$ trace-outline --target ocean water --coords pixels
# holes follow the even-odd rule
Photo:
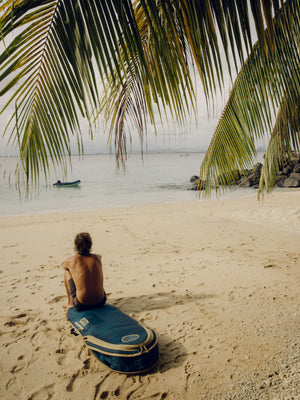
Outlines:
[[[196,192],[189,190],[191,175],[197,175],[205,153],[191,153],[185,154],[170,153],[166,154],[145,154],[142,161],[140,154],[131,154],[128,158],[126,165],[126,172],[117,172],[114,155],[86,155],[80,158],[76,156],[72,156],[72,169],[64,179],[51,171],[51,184],[46,185],[42,177],[38,195],[29,200],[21,200],[18,191],[5,179],[1,169],[0,184],[0,216],[25,215],[56,212],[78,211],[108,208],[138,206],[153,203],[164,203],[206,201],[205,199],[200,199]],[[240,188],[225,194],[220,198],[243,197],[256,194],[255,189],[247,188]],[[80,179],[81,183],[79,187],[57,188],[52,185],[58,179],[69,181]],[[11,159],[9,163],[14,163],[15,159]]]

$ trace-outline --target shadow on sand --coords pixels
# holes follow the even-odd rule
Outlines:
[[[215,297],[215,295],[209,294],[195,294],[187,291],[185,294],[179,294],[174,290],[169,292],[161,292],[149,294],[138,296],[122,297],[118,298],[110,298],[108,294],[108,303],[120,308],[126,313],[131,313],[138,314],[142,312],[154,310],[165,309],[172,307],[175,305],[183,305],[188,303],[197,301],[197,302]]]
[[[214,295],[206,294],[193,294],[189,292],[185,294],[178,294],[175,290],[168,292],[161,292],[138,296],[115,298],[110,299],[108,295],[108,303],[109,303],[119,308],[124,312],[139,320],[138,315],[143,312],[169,308],[175,305],[183,305],[192,302],[204,300],[215,297]],[[164,334],[162,334],[156,329],[157,338],[158,337],[160,357],[158,364],[151,372],[152,374],[160,372],[159,373],[175,368],[183,364],[187,358],[189,354],[183,344],[178,340]]]

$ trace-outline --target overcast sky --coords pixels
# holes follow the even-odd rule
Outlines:
[[[155,135],[153,127],[149,124],[147,134],[147,139],[144,144],[144,151],[181,151],[185,152],[196,151],[204,151],[208,145],[215,129],[220,115],[225,102],[225,96],[219,96],[216,104],[215,111],[208,111],[203,93],[199,93],[201,89],[198,85],[199,92],[198,97],[198,114],[196,119],[193,115],[182,128],[169,120],[169,124],[160,122],[159,118],[157,118],[157,135]],[[93,141],[88,137],[88,125],[83,119],[81,125],[83,134],[85,153],[106,153],[109,151],[108,140],[108,129],[104,130],[104,124],[100,122],[99,128],[96,132]],[[14,106],[10,105],[8,109],[1,115],[0,122],[0,131],[2,136],[6,125],[14,111]],[[140,142],[137,133],[132,131],[132,151],[140,151]],[[0,154],[3,155],[7,139],[2,139],[1,142]],[[7,100],[7,96],[0,98],[0,107],[2,108]],[[76,153],[76,139],[72,140],[72,152]]]
[[[199,99],[198,103],[198,113],[197,117],[192,116],[187,120],[185,125],[181,127],[175,123],[170,119],[168,124],[165,122],[162,124],[157,115],[157,135],[155,135],[154,129],[149,123],[148,127],[146,140],[144,144],[144,151],[180,151],[184,152],[197,151],[203,151],[207,148],[216,126],[224,104],[224,100],[219,96],[215,112],[208,112],[203,94]],[[87,136],[85,139],[85,153],[91,153],[104,152],[108,150],[108,132],[104,132],[104,126],[100,124],[100,127],[96,133],[93,142]],[[132,138],[132,151],[140,151],[140,142],[137,132],[131,132]],[[87,128],[83,125],[83,130],[87,132]]]

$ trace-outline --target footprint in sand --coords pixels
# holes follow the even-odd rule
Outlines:
[[[48,301],[48,299],[46,297],[45,300],[49,302],[48,303],[48,304],[52,304],[57,303],[63,301],[64,301],[65,297],[66,296],[57,296],[52,299]]]
[[[64,366],[66,359],[67,354],[67,350],[66,350],[62,348],[58,348],[55,353],[58,355],[56,361],[58,365],[63,366]]]
[[[55,393],[54,384],[51,384],[34,391],[32,394],[28,396],[28,400],[34,400],[47,399],[51,399]]]
[[[140,319],[140,322],[143,323],[146,321],[147,322],[157,319],[157,317],[150,313],[146,313],[146,315]]]
[[[26,363],[23,363],[23,365],[14,365],[10,371],[10,373],[15,374],[13,373],[17,373],[24,369],[26,367]]]
[[[16,378],[14,375],[13,378],[9,379],[6,384],[5,386],[6,390],[9,390],[10,387],[15,384],[16,380]]]
[[[79,370],[72,374],[72,376],[66,388],[66,389],[68,392],[72,392],[77,389],[75,388],[78,386],[79,388],[80,382],[77,382],[77,379],[86,376],[89,372],[91,361],[91,360],[92,359],[88,358],[82,363],[84,363],[83,367],[79,369]]]
[[[278,265],[272,264],[267,264],[269,265],[264,265],[264,269],[273,268],[281,268],[277,266]]]
[[[7,322],[3,325],[8,326],[25,325],[30,321],[30,317],[25,313],[21,313],[16,316],[13,317],[7,321]]]
[[[10,248],[19,246],[19,243],[15,243],[15,244],[8,245],[4,245],[3,248]]]

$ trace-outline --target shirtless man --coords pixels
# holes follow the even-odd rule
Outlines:
[[[74,242],[74,248],[77,254],[69,258],[62,263],[62,265],[65,271],[64,277],[64,281],[68,297],[68,307],[74,306],[79,311],[103,306],[106,301],[106,296],[103,285],[103,275],[101,259],[100,255],[89,253],[92,245],[92,239],[88,233],[80,233],[76,235]]]

